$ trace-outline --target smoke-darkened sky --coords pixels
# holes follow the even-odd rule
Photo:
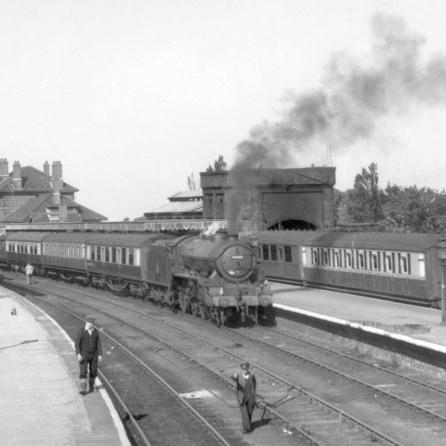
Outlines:
[[[446,105],[446,30],[444,26],[446,7],[442,1],[349,1],[259,0],[70,1],[66,0],[14,1],[1,0],[0,25],[0,157],[41,168],[44,161],[62,160],[64,180],[80,189],[77,201],[113,219],[134,218],[165,202],[167,196],[187,188],[187,176],[202,171],[222,153],[229,165],[246,162],[255,166],[298,167],[328,163],[327,146],[337,170],[337,188],[351,188],[355,174],[372,162],[377,162],[382,184],[389,181],[404,185],[414,184],[446,188]]]

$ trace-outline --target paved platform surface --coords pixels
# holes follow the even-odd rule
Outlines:
[[[441,326],[441,311],[437,309],[427,308],[350,294],[283,284],[271,283],[274,303],[288,306],[354,323],[387,331],[387,332],[401,334],[411,338],[438,345],[446,346],[446,326]]]
[[[15,293],[0,287],[0,445],[5,446],[79,446],[111,446],[130,445],[119,417],[104,389],[82,397],[78,392],[78,367],[72,342],[68,336],[55,321],[39,309]],[[17,312],[16,316],[11,314],[13,307]]]

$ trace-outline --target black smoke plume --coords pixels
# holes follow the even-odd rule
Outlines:
[[[361,64],[344,54],[333,55],[327,66],[319,88],[288,97],[290,104],[282,119],[276,122],[265,122],[251,129],[248,139],[238,144],[234,164],[229,178],[233,189],[227,201],[227,220],[232,227],[241,217],[240,212],[249,213],[255,193],[252,175],[254,170],[262,168],[290,167],[297,162],[296,155],[304,156],[306,150],[310,150],[315,144],[336,151],[349,146],[360,140],[372,137],[381,118],[390,113],[403,113],[412,106],[422,103],[432,105],[446,103],[446,57],[440,54],[425,60],[421,56],[421,49],[426,40],[421,35],[409,29],[401,17],[378,14],[370,20],[373,42],[368,64]]]

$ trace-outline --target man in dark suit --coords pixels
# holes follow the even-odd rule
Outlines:
[[[251,421],[253,412],[256,405],[256,379],[254,375],[250,370],[250,364],[246,362],[240,365],[241,370],[232,376],[232,378],[236,383],[236,394],[241,414],[243,434],[248,433],[252,431]]]
[[[87,316],[85,325],[78,334],[75,344],[77,358],[79,362],[80,374],[79,373],[80,383],[80,394],[85,395],[87,392],[87,371],[89,376],[89,389],[92,393],[95,389],[95,381],[97,373],[98,362],[102,360],[102,354],[101,339],[98,331],[94,326],[95,319],[94,316]]]

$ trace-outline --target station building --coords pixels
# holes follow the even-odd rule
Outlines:
[[[12,172],[9,172],[9,161],[2,157],[0,161],[0,224],[56,222],[100,222],[106,220],[106,217],[81,205],[75,201],[75,194],[79,190],[65,182],[62,175],[62,163],[58,161],[53,161],[50,172],[50,164],[45,160],[42,171],[31,166],[21,166],[17,160],[13,164]]]
[[[274,169],[265,169],[247,170],[239,172],[232,171],[224,172],[207,172],[201,173],[201,185],[203,192],[203,218],[208,219],[225,219],[228,225],[234,224],[236,228],[243,230],[294,229],[322,230],[323,231],[334,226],[334,199],[335,167],[311,167],[309,168]]]
[[[195,190],[180,192],[168,198],[168,203],[160,207],[144,213],[144,217],[138,219],[154,230],[172,227],[174,220],[176,229],[197,229],[197,222],[202,222],[202,230],[210,224],[236,232],[242,230],[251,231],[271,229],[291,229],[326,230],[334,226],[334,199],[335,167],[311,167],[309,168],[277,169],[255,169],[242,172],[243,182],[238,181],[239,174],[232,171],[213,171],[200,173],[201,190]]]

